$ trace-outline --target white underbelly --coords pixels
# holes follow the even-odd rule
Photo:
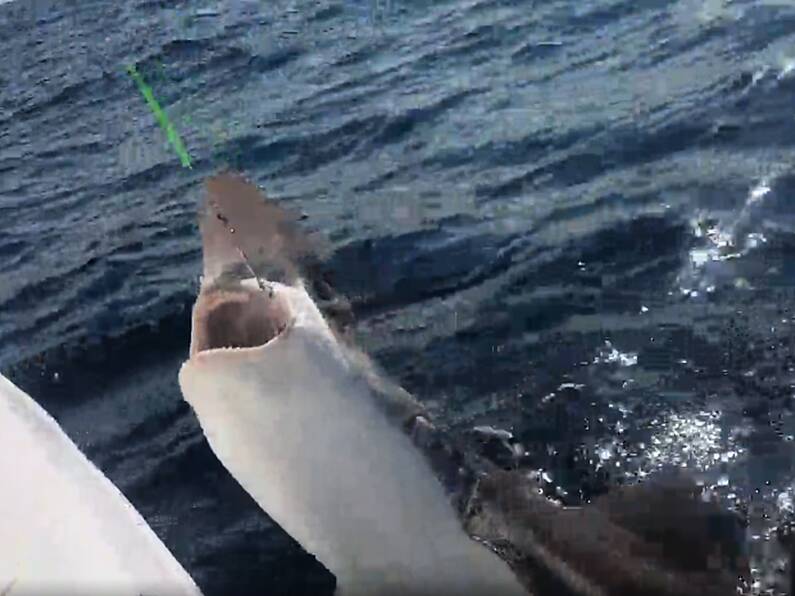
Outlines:
[[[270,516],[336,575],[340,592],[346,596],[365,594],[526,594],[505,564],[495,555],[469,538],[464,532],[455,513],[427,463],[400,429],[394,427],[342,366],[320,347],[299,342],[281,342],[260,359],[229,359],[227,365],[201,367],[189,361],[179,375],[184,395],[194,408],[210,444],[219,459]]]

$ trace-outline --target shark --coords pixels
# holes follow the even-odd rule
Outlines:
[[[2,481],[0,500],[0,596],[40,594],[79,595],[94,594],[172,596],[201,596],[199,588],[133,506],[104,474],[90,462],[50,415],[29,396],[5,377],[0,374],[0,477]]]
[[[713,500],[705,499],[696,483],[678,474],[614,490],[584,506],[566,508],[546,498],[530,473],[492,464],[439,427],[419,401],[386,375],[352,338],[350,306],[319,273],[319,244],[301,228],[301,217],[279,205],[239,172],[225,171],[208,178],[199,218],[204,270],[193,310],[190,348],[177,377],[183,397],[191,406],[213,453],[266,513],[335,575],[338,596],[432,595],[721,596],[734,595],[748,572],[740,520]]]

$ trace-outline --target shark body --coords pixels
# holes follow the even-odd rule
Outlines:
[[[178,375],[184,399],[191,403],[214,454],[266,512],[337,577],[337,593],[346,596],[428,595],[435,594],[514,596],[574,595],[579,596],[729,596],[747,568],[736,550],[737,534],[714,529],[731,517],[714,504],[702,503],[692,484],[678,482],[621,491],[585,508],[561,508],[544,499],[526,475],[472,462],[443,439],[423,409],[410,395],[379,373],[375,365],[333,326],[310,294],[311,280],[301,264],[309,246],[291,217],[240,175],[227,172],[209,180],[201,224],[204,253],[204,278],[194,309],[190,355]]]

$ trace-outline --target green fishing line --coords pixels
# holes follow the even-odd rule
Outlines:
[[[190,157],[177,131],[155,98],[151,89],[146,83],[138,72],[134,65],[129,65],[126,70],[135,81],[148,106],[149,106],[159,124],[166,134],[169,141],[177,153],[183,167],[192,168]]]

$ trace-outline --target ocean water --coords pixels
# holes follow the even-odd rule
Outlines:
[[[684,467],[745,518],[756,594],[784,594],[787,557],[777,537],[792,522],[795,445],[795,3],[783,0],[561,0],[531,1],[301,0],[202,2],[190,0],[20,0],[0,5],[0,322],[0,369],[37,399],[131,500],[207,594],[331,594],[334,579],[263,514],[215,460],[177,386],[176,376],[189,342],[189,311],[201,268],[196,216],[205,177],[228,165],[242,170],[277,199],[307,214],[306,224],[329,239],[329,271],[356,308],[356,332],[363,347],[455,433],[486,425],[511,431],[521,448],[514,464],[542,472],[550,495],[568,504],[582,503],[614,483],[633,482],[667,466]],[[127,71],[134,64],[185,143],[192,167],[186,169]]]

